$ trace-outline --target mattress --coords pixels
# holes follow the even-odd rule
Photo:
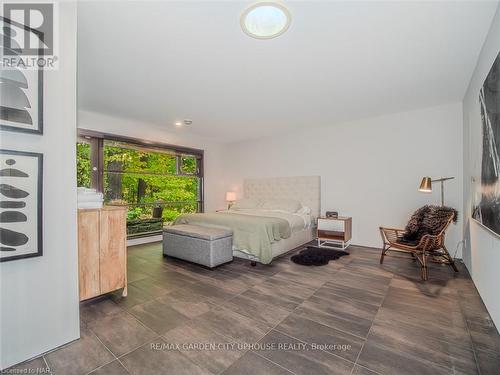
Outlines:
[[[274,242],[271,246],[272,257],[273,259],[285,253],[309,242],[313,240],[313,228],[307,228],[302,230],[293,232],[289,238]],[[233,248],[233,256],[238,258],[247,259],[255,261],[260,262],[259,258],[251,254],[247,251],[243,249],[241,250],[237,250]]]
[[[265,264],[270,263],[275,256],[289,250],[288,242],[282,242],[305,230],[310,230],[312,220],[310,215],[306,214],[292,213],[274,210],[252,209],[245,210],[227,210],[214,213],[183,214],[175,220],[174,225],[183,224],[191,224],[207,226],[225,227],[230,228],[233,232],[233,249],[252,256],[252,259],[256,259],[260,262]],[[293,239],[290,243],[295,244]]]
[[[313,220],[312,216],[308,214],[289,213],[285,212],[254,209],[242,210],[232,211],[241,214],[257,216],[276,217],[287,220],[291,229],[291,236],[288,238],[279,240],[271,244],[272,259],[309,242],[313,239],[313,227],[312,229]],[[260,262],[259,258],[244,249],[240,249],[238,250],[233,248],[233,256],[240,258],[247,259]],[[219,211],[219,213],[228,213],[232,210],[225,210],[223,211]]]
[[[291,213],[280,211],[275,211],[256,209],[245,209],[243,210],[227,210],[217,212],[219,213],[234,213],[243,215],[247,215],[265,217],[275,217],[280,218],[285,220],[289,223],[290,227],[292,233],[300,231],[307,228],[310,228],[312,224],[312,218],[310,214],[305,214]]]
[[[261,216],[238,214],[238,210],[225,213],[202,213],[182,214],[174,221],[173,225],[184,224],[190,224],[226,228],[233,230],[233,245],[238,249],[246,249],[250,253],[258,257],[262,263],[269,263],[272,259],[272,251],[271,246],[274,242],[291,237],[292,232],[289,221],[280,217],[272,216]]]

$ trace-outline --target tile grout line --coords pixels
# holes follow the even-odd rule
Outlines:
[[[367,339],[369,331],[366,338],[361,337],[334,327],[331,327],[327,325],[308,318],[306,317],[302,317],[311,321],[337,330],[363,340],[363,343],[355,362],[351,361],[336,354],[328,352],[322,349],[320,350],[323,352],[334,356],[353,364],[351,371],[351,375],[354,370],[358,358]],[[311,295],[300,304],[295,307],[290,313],[287,317],[286,317],[277,325],[273,329],[289,337],[304,343],[309,344],[309,343],[283,332],[275,328],[283,321],[291,315],[295,313],[295,310],[301,306],[304,302],[316,294],[316,292],[326,285],[328,282],[332,282],[332,280],[327,281],[317,288],[314,291]],[[344,269],[347,265],[352,262],[347,262],[349,263],[344,264],[338,269],[336,271],[333,275],[337,274],[340,271]],[[383,302],[383,300],[379,307],[380,308]],[[372,321],[372,325],[375,318]],[[385,300],[385,294],[384,297]],[[392,280],[392,275],[391,280]]]
[[[460,308],[461,314],[464,320],[465,320],[465,324],[467,331],[471,344],[472,351],[474,358],[477,370],[479,375],[483,375],[479,365],[478,357],[476,352],[476,348],[472,338],[472,335],[470,331],[468,319],[466,317],[464,313],[464,310],[462,306],[461,300],[459,299],[458,303]]]
[[[184,352],[178,349],[173,350],[177,352],[198,368],[205,370],[211,373],[213,372],[207,368],[204,367],[197,363],[192,359],[188,356],[183,353]],[[215,333],[227,339],[233,341],[237,341],[235,340],[230,338],[213,330],[208,328],[211,332]],[[168,340],[164,335],[168,333],[170,330],[159,336],[160,340],[168,341]],[[248,349],[235,361],[235,362],[248,352]],[[218,373],[218,375],[222,374],[223,372],[227,370],[227,368]],[[172,330],[177,328],[182,327],[182,325],[180,326],[172,329]]]
[[[106,365],[114,361],[114,360],[118,360],[122,364],[118,357],[108,348],[91,328],[87,326],[84,327],[90,330],[96,338],[112,356],[114,359],[111,361],[93,369],[93,371]],[[109,300],[120,309],[120,313],[124,312],[131,316],[131,318],[137,321],[147,329],[152,330],[139,319],[112,299]],[[46,353],[40,355],[48,369],[52,372],[45,355],[58,350],[73,343],[78,340],[73,341]],[[282,271],[278,271],[276,274],[264,275],[262,283],[263,282],[270,278]],[[289,312],[284,318],[273,327],[272,326],[271,330],[281,323],[285,319],[293,312]],[[255,283],[249,288],[239,293],[238,295],[242,294],[256,285],[261,283]],[[298,285],[300,285],[299,283],[291,280],[285,280],[288,282],[292,282]],[[317,290],[323,286],[327,283],[325,281],[322,285],[318,286]],[[120,358],[131,352],[131,351],[119,356]],[[143,345],[141,345],[134,349],[132,351],[136,350]],[[342,265],[339,269],[343,268],[346,265]],[[338,272],[338,269],[334,271]],[[152,277],[150,274],[148,277]],[[233,312],[237,314],[237,312]]]
[[[212,329],[211,327],[207,327],[207,329],[216,334],[221,336],[231,342],[241,343],[239,341],[229,337],[224,334],[221,333]],[[190,358],[181,351],[179,349],[178,352],[197,366],[210,372],[212,372],[196,363]],[[251,350],[250,349],[246,349],[240,357],[232,363],[231,364],[228,368],[236,362],[247,353]],[[218,373],[218,375],[220,375],[224,373],[227,369],[227,368]],[[164,340],[168,340],[162,335],[160,337]]]
[[[367,367],[363,365],[357,364],[355,364],[351,373],[351,375],[353,374],[354,368],[358,367],[362,368],[379,375],[386,375],[384,374]]]
[[[128,374],[132,375],[128,368],[125,365],[121,360],[120,358],[115,359],[118,361]]]
[[[266,281],[271,277],[275,276],[275,274],[271,275],[262,275],[254,272],[255,277],[260,277],[264,276],[262,281],[253,284],[248,288],[240,292],[233,295],[227,299],[222,299],[222,302],[227,302],[241,295],[255,286],[262,283]],[[207,327],[210,331],[215,333],[223,337],[231,342],[241,342],[230,337],[225,334],[218,331],[211,328],[213,327]],[[245,355],[252,350],[248,349],[242,352],[244,353],[240,357],[225,369],[220,371],[218,375],[222,375],[230,367]],[[246,316],[230,309],[227,309],[231,312],[246,318],[253,320],[253,319]],[[207,300],[206,302],[213,307],[219,307],[214,303]],[[179,351],[184,357],[188,359],[192,362],[194,362],[181,351]],[[225,291],[230,293],[230,292],[213,284],[211,285],[215,287],[219,288]],[[197,280],[196,283],[202,283],[202,280]],[[228,270],[231,273],[237,274],[236,272]],[[210,312],[210,311],[200,315],[201,316]],[[284,367],[275,364],[282,368]],[[263,338],[267,333],[262,336]],[[199,368],[200,366],[195,363]],[[161,337],[165,339],[163,335]]]
[[[312,296],[327,283],[331,281],[331,280],[324,282],[314,290],[312,294],[307,298],[299,304],[285,317],[267,332],[259,341],[260,341],[272,331],[274,330],[289,337],[301,342],[305,343],[309,345],[310,344],[299,339],[285,333],[275,328],[277,327],[286,319],[291,315],[294,314],[297,309],[298,308],[308,299]],[[345,265],[341,265],[343,266],[336,270],[332,275],[336,274],[339,271],[345,267]],[[343,358],[333,354],[334,353],[329,353],[322,350],[324,352],[335,356],[340,358],[344,360],[346,360],[346,359]],[[264,358],[263,356],[259,354],[254,351],[251,352],[253,352]],[[272,360],[266,358],[269,362],[270,360],[273,364],[274,362]],[[351,363],[353,362],[347,360],[347,361]],[[283,367],[278,364],[276,363],[278,366]],[[287,370],[291,372],[289,369],[285,368]],[[353,367],[354,369],[354,365],[353,363]],[[320,322],[315,322],[318,323]]]
[[[100,369],[105,366],[117,360],[116,357],[112,356],[115,357],[110,361],[100,365],[85,373],[85,375],[87,375],[91,374],[97,370]]]
[[[161,336],[161,334],[160,334],[151,328],[149,327],[137,317],[127,310],[124,311],[131,317],[131,318],[135,320],[142,326],[148,330],[159,336]],[[146,302],[145,303],[149,302],[154,301],[154,299]],[[160,298],[159,296],[158,298]]]
[[[300,304],[298,305],[291,311],[290,311],[288,315],[281,320],[266,332],[257,342],[259,342],[272,331],[276,329],[282,322],[295,312],[295,311],[298,307],[302,305],[302,304],[305,300]],[[281,368],[283,368],[293,374],[296,374],[287,368],[269,359],[264,357],[258,353],[255,352],[255,351],[251,351],[256,354],[270,362],[273,363]],[[313,295],[322,287],[326,284],[326,281],[319,286],[318,286],[308,298]],[[277,331],[281,333],[281,332],[277,330]],[[300,341],[302,340],[297,340]]]
[[[248,290],[252,288],[259,283],[252,285],[248,288],[234,295],[227,299],[223,299],[222,302],[228,302],[237,297],[240,296]],[[230,337],[218,331],[213,330],[211,327],[208,327],[209,330],[231,341],[240,342],[240,341]],[[249,352],[252,350],[247,348],[240,357],[224,370],[219,373],[222,374],[232,365]],[[238,312],[223,306],[220,307],[227,309],[232,312],[245,318],[252,320],[254,319],[242,314]],[[279,323],[269,329],[257,342],[261,340],[264,337],[278,325],[282,322],[280,321]],[[193,361],[181,351],[179,351],[183,356],[192,362],[199,367],[201,367]],[[266,281],[271,277],[275,276],[275,274],[271,276],[265,276],[263,281],[261,283]],[[216,304],[209,301],[206,302],[212,305],[219,308]],[[209,311],[199,316],[207,314],[211,311]],[[290,315],[288,315],[282,320],[286,319]],[[165,339],[163,335],[161,335],[162,338]],[[285,368],[277,364],[280,367]],[[268,361],[275,363],[269,360]],[[285,370],[289,371],[288,369]]]
[[[118,357],[112,352],[110,348],[108,348],[105,344],[90,327],[87,326],[87,329],[89,329],[95,337],[105,348],[113,357],[114,359],[111,361],[98,367],[87,373],[88,374],[89,374],[94,371],[111,363],[118,359]],[[130,374],[127,368],[119,361],[128,373]]]
[[[423,363],[427,363],[440,368],[450,371],[454,371],[454,369],[449,366],[426,359],[417,357],[410,353],[411,354],[406,354],[411,358],[416,359],[422,361]],[[359,354],[357,361],[356,359],[356,365],[367,368],[371,371],[377,372],[373,370],[372,369],[362,365],[359,365],[357,362],[359,359],[360,354],[361,356],[362,349]],[[373,325],[374,321],[375,323],[376,315],[372,323],[372,327],[370,328],[370,332]],[[389,292],[390,286],[389,287],[386,296],[385,295],[384,300],[385,302],[385,298]],[[382,344],[378,344],[384,347],[386,347]],[[368,341],[368,336],[369,334],[368,332],[367,339]],[[383,306],[381,305],[379,309]],[[364,345],[363,343],[363,347],[364,349]],[[477,363],[476,361],[476,365],[477,367]],[[440,341],[442,340],[437,339]],[[441,341],[444,342],[446,341]]]
[[[312,294],[298,305],[283,319],[269,331],[264,337],[268,334],[273,330],[278,332],[303,343],[310,345],[308,342],[304,341],[275,328],[278,326],[286,319],[296,311],[305,301],[314,296],[317,291],[325,286],[327,283],[332,282],[332,280],[328,280],[315,289]],[[328,327],[353,336],[363,340],[363,343],[355,362],[351,361],[336,354],[328,352],[322,349],[320,350],[328,355],[332,355],[336,357],[346,361],[352,364],[351,375],[357,363],[356,363],[367,339],[369,331],[366,338],[361,337],[349,332],[344,331],[334,327],[331,327],[327,325],[308,318],[306,317],[302,317],[311,321]],[[337,269],[331,276],[336,275],[339,271],[344,270],[346,266],[350,264],[352,260],[351,260]],[[274,362],[253,351],[251,351],[262,357],[274,363]],[[387,286],[388,287],[394,276],[393,273]],[[388,288],[387,288],[384,299],[388,292]],[[383,300],[379,307],[380,308],[383,303]],[[375,318],[372,321],[372,326]],[[367,367],[361,366],[365,368]],[[370,328],[371,331],[371,325]]]
[[[315,320],[306,316],[298,315],[299,316],[302,318],[310,321],[324,326],[338,331],[343,333],[354,337],[362,340],[366,340],[366,337],[363,337],[355,334],[351,332],[346,331],[338,328]],[[329,315],[332,315],[330,314],[326,313]],[[300,307],[300,306],[301,305],[297,306]]]
[[[362,345],[357,357],[356,356],[355,364],[352,369],[351,371],[351,375],[352,375],[356,366],[357,365],[362,352],[367,341],[373,326],[376,318],[379,313],[380,309],[382,306],[389,293],[390,285],[394,277],[394,275],[392,272],[392,276],[387,286],[387,288],[383,299],[379,307],[378,308],[377,312],[374,316],[365,340]]]
[[[263,356],[257,352],[253,351],[250,352],[258,356],[266,361],[267,361],[278,367],[283,369],[288,372],[292,374],[297,375],[296,373],[281,365]]]
[[[136,350],[146,344],[147,342],[140,345],[140,346],[136,347],[129,351],[119,356],[115,355],[113,351],[101,340],[91,327],[87,326],[85,328],[89,329],[96,338],[108,351],[115,358],[111,361],[103,365],[92,370],[88,374],[95,370],[104,366],[116,360],[124,367],[126,371],[130,374],[130,373],[120,359],[122,357]],[[129,312],[125,309],[118,305],[115,301],[111,299],[111,303],[112,302],[121,310],[120,313],[124,313],[129,315],[135,320],[145,328],[151,331],[156,334],[156,332],[151,329]],[[161,337],[162,336],[157,336],[154,338]],[[115,315],[114,313],[110,315]]]
[[[46,366],[46,368],[50,369],[49,370],[49,373],[53,375],[54,375],[54,374],[51,368],[48,364],[47,359],[46,360],[45,355],[42,355],[42,357]]]
[[[322,352],[348,362],[352,364],[354,368],[355,362],[340,356],[337,354],[329,352],[323,349],[318,349]],[[310,346],[312,345],[308,342],[301,339],[295,337],[285,332],[281,331],[277,329],[274,329],[275,331],[280,333],[281,334],[289,337],[300,342],[308,345]]]
[[[148,344],[150,342],[145,342],[141,344],[124,353],[117,356],[117,359],[121,359],[127,355]],[[151,341],[153,341],[159,338],[161,339],[162,338],[161,335],[158,335],[151,339]],[[150,341],[149,339],[148,341]]]
[[[302,303],[298,305],[291,311],[281,320],[276,324],[269,329],[256,343],[260,341],[272,331],[294,312]],[[276,363],[271,360],[266,358],[252,350],[248,349],[242,356],[250,351],[264,358],[268,361],[275,364],[280,367],[283,368],[292,373],[295,374],[295,373],[284,367]],[[308,298],[314,294],[318,290],[325,285],[329,281],[325,281],[313,291],[313,292]],[[255,320],[251,318],[230,309],[229,310],[234,313],[249,319]],[[226,301],[229,301],[245,292],[246,290],[234,296]],[[277,275],[275,274],[271,276],[266,276],[266,280]],[[223,333],[222,336],[227,337]],[[265,303],[268,305],[273,306],[269,304]],[[289,281],[288,279],[284,281]],[[237,362],[236,360],[233,364]],[[218,331],[217,333],[221,334]],[[295,283],[299,285],[299,283]],[[343,267],[339,268],[342,269]],[[230,339],[233,340],[235,339]],[[239,340],[234,340],[237,341]],[[228,369],[224,370],[225,371]]]
[[[315,289],[310,295],[291,310],[285,309],[287,313],[281,320],[269,329],[257,342],[261,340],[273,330],[274,330],[284,335],[292,338],[298,341],[308,343],[284,332],[277,328],[282,322],[288,318],[293,314],[297,312],[295,311],[306,301],[317,293],[321,288],[325,287],[326,283],[332,282],[332,277],[341,271],[348,271],[347,266],[352,263],[352,261],[357,259],[351,259],[351,261],[344,264],[336,263],[340,265],[340,267],[330,274],[326,274],[327,278],[327,281],[325,281]],[[347,334],[351,336],[360,338],[360,339],[364,340],[362,344],[361,348],[356,358],[355,363],[349,360],[341,357],[333,353],[326,352],[325,350],[321,349],[324,352],[328,354],[333,355],[354,364],[353,368],[351,370],[351,374],[353,373],[356,366],[367,369],[371,371],[377,372],[368,368],[368,367],[358,364],[359,359],[361,355],[367,340],[371,332],[375,322],[376,317],[380,314],[380,309],[385,301],[389,294],[390,288],[390,283],[388,288],[387,288],[384,294],[383,299],[381,303],[378,307],[378,309],[372,321],[368,332],[366,338],[360,337],[349,332],[346,332],[335,327],[330,327],[339,331]],[[292,280],[287,280],[286,275],[280,276],[278,274],[284,271],[288,271],[288,269],[284,268],[275,273],[263,274],[254,273],[256,278],[262,276],[262,281],[258,282],[254,282],[258,280],[254,280],[251,282],[249,287],[237,293],[226,298],[222,299],[222,301],[229,301],[239,296],[241,296],[249,290],[261,284],[278,275],[277,278],[284,281],[292,283],[295,285],[304,285],[299,282]],[[242,355],[238,359],[231,363],[231,364],[228,368],[238,361],[242,357],[248,353],[249,351],[254,354],[266,361],[272,363],[281,368],[286,369],[286,371],[291,371],[271,360],[258,353],[253,351],[253,349],[249,349],[244,351]],[[120,360],[122,358],[132,352],[147,344],[148,343],[143,344],[132,350],[126,353],[121,355],[120,357],[116,357],[99,338],[97,338],[113,356],[125,369],[129,374],[129,372]],[[121,310],[121,311],[125,312],[142,325],[147,329],[152,330],[138,318],[126,309],[119,305],[116,301],[112,300],[112,302],[118,306]],[[479,373],[480,371],[476,353],[477,350],[473,344],[472,349],[474,356],[475,363]],[[237,270],[228,268],[226,271],[226,269],[222,270],[225,274],[226,273],[237,275]],[[469,325],[469,323],[466,318],[466,326],[469,338],[472,340],[471,331]],[[253,319],[242,314],[238,312],[228,308],[228,310],[235,314],[240,315],[246,318]],[[215,283],[210,283],[210,285],[228,292],[231,292],[221,287]],[[395,271],[390,271],[391,275],[390,282],[395,279]],[[321,323],[303,316],[304,319],[307,319],[319,324],[323,324],[329,327],[328,324]],[[189,272],[194,272],[194,270],[186,270],[187,273],[181,272],[182,275],[189,276]],[[276,306],[275,304],[268,302],[263,302],[263,304],[270,306]],[[460,306],[460,311],[463,317],[464,308],[462,304]],[[167,270],[176,272],[177,270],[165,267]],[[433,363],[445,368],[449,370],[449,367],[445,367],[444,365]],[[203,280],[197,279],[196,283],[203,283]],[[44,360],[47,366],[49,365],[44,355]],[[227,368],[221,371],[220,374],[224,373],[228,369]],[[115,360],[112,361],[97,368],[103,367]],[[151,302],[157,299],[161,297],[154,297]],[[206,368],[195,363],[191,361],[196,365],[202,368]],[[223,337],[228,337],[224,335],[217,332],[217,333]],[[166,338],[162,335],[160,335],[161,340]],[[216,305],[212,303],[207,302],[211,306]],[[155,278],[150,275],[146,277]],[[146,303],[151,301],[145,301],[141,303]],[[232,341],[236,341],[234,339],[228,338]],[[317,275],[313,275],[310,277],[314,277]],[[96,334],[91,330],[94,335]],[[288,259],[284,261],[290,261]],[[294,271],[291,268],[290,271]],[[360,277],[362,274],[360,271]],[[250,297],[242,296],[246,298]],[[363,300],[358,302],[364,302]],[[352,299],[355,301],[357,299]],[[211,330],[211,331],[216,332],[216,331]],[[184,353],[178,351],[182,354]],[[186,359],[190,359],[189,357]],[[95,371],[96,369],[91,371]]]
[[[127,310],[123,310],[126,312],[139,322],[141,324],[148,329],[156,333],[157,333],[149,327],[143,322],[138,318]],[[178,350],[179,353],[185,358],[198,367],[204,369],[204,367],[202,367],[198,364],[196,363],[190,358],[180,351]],[[145,344],[142,344],[138,347],[124,354],[117,358],[118,360],[128,354],[134,351],[147,344],[148,343],[143,343]],[[235,295],[228,299],[224,299],[221,301],[225,302],[228,301],[237,296],[243,293],[250,288],[247,289]],[[211,330],[211,331],[220,335],[232,341],[238,341],[231,338],[229,337],[216,331]],[[204,301],[210,305],[217,307],[215,303],[208,300]],[[167,333],[162,333],[164,334],[159,334],[158,338],[165,340],[166,338],[163,336]],[[162,297],[156,297],[149,301],[146,301],[142,303],[147,303],[155,300]],[[197,279],[195,283],[199,283],[203,286],[203,281]],[[212,284],[211,285],[227,292],[229,292],[228,291],[221,288]],[[246,354],[249,350],[248,348],[243,354],[242,356]],[[183,273],[180,273],[184,275],[185,275],[189,277],[190,276]],[[247,317],[241,314],[239,314],[239,315],[240,315]],[[252,287],[254,286],[253,284]],[[178,288],[181,289],[183,288]]]
[[[449,339],[445,339],[438,337],[434,337],[435,340],[443,344],[450,345],[457,345],[453,341]],[[427,334],[421,334],[420,332],[416,331],[413,334],[418,337],[423,338],[427,338]],[[460,347],[459,345],[460,348],[469,352],[473,352],[471,351],[473,350],[468,347]],[[413,325],[415,324],[411,323],[399,322],[403,324],[411,326],[415,326]],[[466,328],[468,327],[463,327]],[[472,344],[471,347],[472,349]]]
[[[229,341],[229,342],[233,342],[245,344],[245,343],[230,337],[225,334],[213,329],[211,328],[213,327],[207,327],[207,329],[216,334],[221,336]],[[219,372],[218,374],[221,375],[232,365],[235,363],[246,354],[250,351],[252,350],[250,349],[246,349],[241,356],[225,369]],[[183,351],[178,350],[181,355],[182,355],[193,363],[197,366],[204,369],[206,368],[202,367],[196,363],[190,358],[182,352]],[[243,315],[229,309],[232,312],[245,318],[254,320]],[[164,336],[168,331],[159,337],[163,338],[161,339],[167,340]],[[217,305],[213,304],[214,303],[207,302],[215,307],[219,307]],[[200,315],[201,316],[210,312],[212,310]],[[194,320],[193,321],[193,323],[197,323]],[[211,372],[210,370],[206,369],[207,371]]]

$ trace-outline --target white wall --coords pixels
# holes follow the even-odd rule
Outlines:
[[[421,177],[428,175],[433,177],[456,176],[455,180],[448,182],[446,186],[446,203],[462,211],[462,109],[459,103],[394,114],[331,126],[315,128],[289,134],[233,144],[228,147],[228,188],[237,191],[241,198],[241,184],[244,177],[320,175],[322,180],[322,210],[337,210],[340,214],[353,216],[353,244],[380,247],[382,242],[377,228],[381,225],[403,227],[411,213],[420,206],[431,203],[439,204],[439,187],[437,186],[432,195],[417,192]],[[453,254],[462,237],[462,225],[451,226],[447,240],[448,249]]]
[[[464,137],[464,198],[464,206],[466,214],[464,224],[467,245],[464,251],[464,261],[485,304],[497,327],[500,327],[500,295],[498,289],[500,279],[499,275],[500,259],[500,237],[493,234],[475,221],[471,219],[471,153],[469,137],[472,131],[482,131],[478,128],[472,129],[470,128],[478,125],[478,93],[494,61],[500,50],[500,7],[493,20],[491,28],[482,50],[468,89],[464,98],[463,105]]]
[[[204,186],[205,200],[205,211],[214,211],[225,206],[225,192],[224,175],[225,177],[223,146],[213,140],[193,135],[189,133],[189,129],[183,128],[175,128],[167,126],[162,127],[157,125],[109,116],[102,114],[80,110],[78,113],[78,128],[97,131],[111,134],[131,137],[151,141],[200,149],[204,149],[204,168],[205,182]],[[199,123],[192,126],[202,126]]]
[[[5,368],[62,345],[79,337],[78,272],[76,236],[76,195],[75,182],[76,176],[74,143],[76,135],[76,5],[71,3],[60,3],[60,70],[45,72],[45,95],[44,136],[7,132],[1,132],[1,148],[44,153],[43,256],[0,263],[0,368]]]

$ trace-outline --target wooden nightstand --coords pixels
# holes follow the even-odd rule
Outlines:
[[[335,218],[331,218],[321,217],[317,219],[317,235],[318,247],[335,248],[344,250],[349,246],[352,235],[352,217],[344,217],[340,216]]]

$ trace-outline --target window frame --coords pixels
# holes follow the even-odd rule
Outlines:
[[[198,212],[204,212],[204,150],[156,142],[152,142],[147,140],[121,136],[84,129],[79,128],[77,134],[78,136],[77,141],[80,139],[91,144],[91,186],[99,192],[104,192],[104,141],[110,141],[121,142],[157,150],[163,152],[168,151],[176,156],[176,173],[171,176],[188,177],[199,177],[199,187],[197,204]],[[197,169],[197,173],[182,173],[182,156],[192,156],[196,158]]]

